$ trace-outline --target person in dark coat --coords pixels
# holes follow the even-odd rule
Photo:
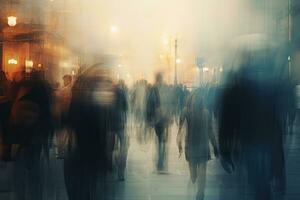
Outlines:
[[[283,193],[285,189],[285,166],[283,144],[283,138],[281,94],[281,90],[282,80],[279,73],[283,65],[274,58],[279,55],[276,49],[262,36],[253,36],[244,39],[248,42],[242,43],[241,47],[242,57],[237,58],[240,68],[236,70],[230,83],[225,87],[220,101],[221,105],[219,120],[219,138],[220,152],[222,164],[225,170],[230,173],[236,168],[238,168],[245,173],[243,177],[243,182],[247,182],[254,194],[254,200],[268,200],[272,199],[272,192],[271,188],[276,188]],[[259,47],[254,45],[259,43]],[[277,187],[272,187],[273,183]]]
[[[7,131],[7,142],[13,145],[11,154],[15,164],[15,172],[14,176],[15,180],[15,191],[17,199],[29,199],[38,200],[43,199],[43,160],[49,160],[49,147],[51,139],[53,135],[53,119],[51,110],[52,108],[52,90],[50,86],[43,78],[41,73],[34,70],[28,80],[24,80],[19,83],[16,92],[16,97],[13,101],[11,107],[9,121],[9,125]]]
[[[114,115],[116,98],[115,87],[111,79],[110,71],[101,64],[97,64],[89,68],[78,77],[73,86],[72,91],[72,96],[70,104],[68,122],[70,129],[69,149],[64,161],[64,169],[65,183],[69,200],[85,200],[106,199],[106,186],[105,182],[107,173],[112,170],[112,156],[114,145],[114,132],[120,129],[114,125],[114,121],[117,115]]]
[[[115,117],[114,124],[116,132],[115,132],[117,139],[118,137],[119,145],[119,150],[117,162],[118,179],[121,181],[125,181],[125,171],[126,167],[127,155],[129,143],[129,138],[126,132],[126,128],[128,107],[128,98],[127,89],[125,83],[122,81],[120,81],[116,88],[116,93],[115,112],[114,110]]]

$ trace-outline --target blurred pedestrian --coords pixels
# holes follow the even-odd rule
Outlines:
[[[168,130],[171,120],[171,113],[169,109],[170,107],[170,101],[173,101],[169,97],[170,91],[167,86],[163,81],[162,73],[161,75],[160,73],[156,75],[156,83],[152,86],[150,90],[147,98],[146,111],[146,119],[149,124],[154,128],[157,139],[157,158],[156,167],[158,172],[162,172],[166,170],[167,151],[168,139]]]
[[[283,132],[284,134],[282,119],[282,99],[281,88],[284,79],[281,72],[285,63],[278,62],[278,58],[285,54],[279,51],[265,36],[259,35],[253,35],[243,38],[236,52],[242,52],[240,56],[236,55],[233,63],[238,63],[237,69],[232,77],[234,77],[227,85],[223,92],[221,100],[221,110],[219,120],[219,141],[221,158],[222,164],[225,170],[230,173],[236,168],[242,172],[238,175],[244,179],[242,183],[247,182],[254,194],[253,197],[256,200],[268,200],[272,199],[272,188],[277,192],[277,196],[283,195],[285,191],[285,164],[283,148]]]
[[[185,121],[187,125],[187,129],[185,139],[185,157],[189,164],[191,182],[194,183],[197,181],[197,193],[196,200],[204,200],[204,195],[206,180],[206,173],[207,163],[211,158],[210,152],[209,143],[211,143],[214,149],[214,153],[217,158],[218,156],[218,152],[216,140],[213,131],[213,124],[212,115],[206,107],[204,101],[204,95],[199,88],[192,92],[187,101],[180,118],[179,128],[177,138],[177,142],[179,150],[180,156],[183,150],[182,146],[183,134],[182,128]]]
[[[117,130],[114,126],[115,114],[114,116],[116,98],[115,87],[112,81],[109,69],[99,63],[89,68],[78,77],[73,86],[68,119],[70,131],[70,140],[68,146],[68,151],[64,161],[64,169],[65,183],[69,200],[84,200],[107,199],[106,194],[107,194],[106,177],[108,172],[112,170],[112,157],[114,146],[114,132]]]
[[[115,133],[119,142],[119,149],[117,161],[117,168],[118,178],[121,182],[125,180],[125,171],[126,167],[127,155],[129,144],[129,137],[126,131],[128,106],[128,98],[127,89],[125,84],[124,81],[120,81],[116,88],[116,94],[115,111],[113,112],[115,117],[114,122],[114,127]]]

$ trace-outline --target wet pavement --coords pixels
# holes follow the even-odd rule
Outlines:
[[[135,139],[133,131],[131,135],[126,174],[126,180],[123,182],[117,180],[116,176],[111,175],[108,185],[112,186],[106,199],[119,200],[189,200],[195,199],[194,195],[196,191],[196,187],[190,182],[188,167],[183,154],[179,159],[176,143],[176,138],[177,130],[176,125],[173,125],[170,131],[170,138],[168,162],[168,169],[163,173],[156,173],[154,165],[155,153],[154,155],[155,143],[153,139],[147,143],[142,145]],[[221,167],[218,159],[214,158],[208,162],[207,173],[207,180],[205,193],[206,195],[205,199],[209,200],[238,199],[237,195],[237,191],[240,187],[237,181],[234,180],[234,176],[225,173]],[[300,196],[300,141],[299,126],[295,125],[295,134],[287,137],[286,141],[287,185],[287,192],[284,199],[289,200],[298,200]],[[53,150],[50,165],[45,164],[45,185],[44,196],[46,200],[67,200],[63,176],[63,161],[55,158]],[[12,174],[13,163],[0,163],[0,200],[14,200],[12,181]],[[279,195],[274,197],[279,200]]]

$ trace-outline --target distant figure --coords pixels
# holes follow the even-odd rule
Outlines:
[[[72,82],[72,76],[70,75],[64,75],[63,78],[63,85],[62,87],[58,89],[57,93],[60,112],[63,119],[61,120],[65,120],[66,115],[69,109],[71,97],[71,90],[73,85]]]
[[[185,157],[189,164],[191,183],[195,183],[197,180],[198,188],[196,199],[199,200],[204,200],[204,195],[206,179],[206,169],[207,163],[211,158],[209,146],[209,142],[211,143],[214,149],[215,156],[218,157],[218,153],[216,140],[213,132],[213,128],[212,115],[206,107],[204,101],[204,96],[200,89],[197,89],[192,92],[187,101],[180,118],[179,129],[177,137],[177,142],[179,150],[180,156],[183,150],[182,147],[183,133],[182,128],[185,120],[187,124],[187,130],[185,138]]]
[[[254,194],[253,200],[268,200],[272,199],[272,188],[280,194],[284,194],[285,188],[285,166],[283,145],[283,141],[282,106],[282,86],[285,80],[281,71],[285,63],[280,63],[280,56],[285,54],[281,52],[278,52],[272,44],[269,44],[267,39],[262,36],[255,35],[244,38],[241,43],[237,52],[242,52],[240,57],[236,55],[236,61],[231,63],[238,63],[237,70],[232,74],[232,79],[224,89],[221,99],[221,110],[219,118],[219,141],[221,158],[222,164],[225,170],[230,173],[236,168],[240,169],[244,182],[248,182],[249,185]]]
[[[147,134],[146,119],[146,105],[148,89],[148,85],[146,80],[139,80],[133,87],[131,97],[131,102],[132,110],[134,118],[134,127],[136,131],[137,138],[140,143],[146,143]]]
[[[25,79],[25,71],[18,71],[13,74],[13,80],[12,78],[10,93],[12,99],[16,98],[17,93],[19,89],[20,83],[22,83]]]
[[[71,99],[72,95],[72,92],[71,92],[73,84],[72,83],[72,76],[70,75],[64,75],[62,79],[63,79],[63,85],[62,87],[57,89],[55,93],[56,95],[55,107],[55,111],[57,126],[56,136],[57,150],[56,154],[57,158],[63,158],[65,154],[67,143],[69,138],[68,136],[67,117],[69,109]]]
[[[117,163],[118,178],[121,182],[125,180],[125,172],[127,157],[128,148],[129,144],[129,140],[128,136],[126,132],[127,112],[128,112],[128,98],[127,89],[125,84],[124,81],[120,81],[116,88],[115,111],[113,112],[115,117],[114,124],[115,133],[118,139],[119,143],[119,149]]]
[[[0,102],[1,100],[1,99],[6,98],[8,98],[9,97],[10,83],[6,76],[6,75],[4,71],[0,71]]]
[[[154,127],[155,133],[157,137],[158,144],[157,153],[158,158],[157,159],[156,167],[159,172],[163,172],[166,168],[167,151],[168,139],[168,130],[171,118],[171,111],[169,110],[171,101],[170,96],[170,91],[167,85],[163,81],[162,74],[156,74],[156,82],[150,90],[147,98],[146,113],[146,119],[150,126]]]

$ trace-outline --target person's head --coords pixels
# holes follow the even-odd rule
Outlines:
[[[161,73],[157,73],[156,76],[156,83],[162,83],[163,81],[163,77]]]
[[[72,76],[70,75],[64,75],[63,78],[63,82],[64,86],[67,86],[71,84],[72,82]]]

